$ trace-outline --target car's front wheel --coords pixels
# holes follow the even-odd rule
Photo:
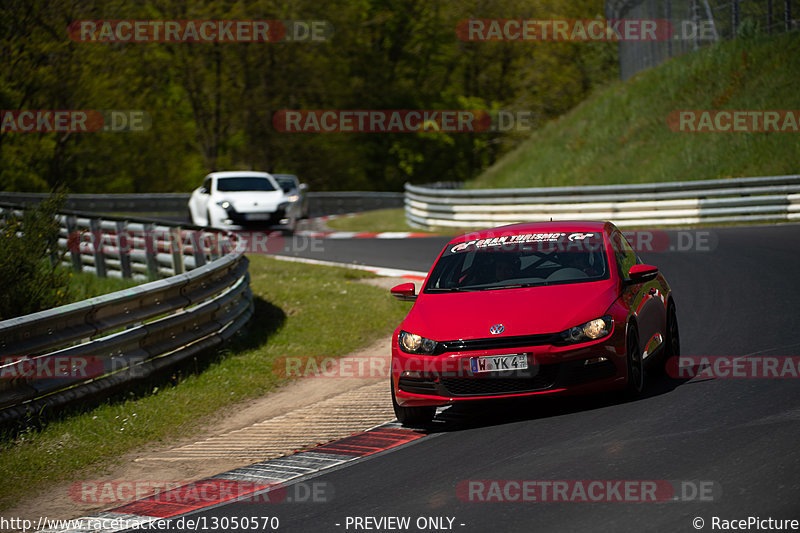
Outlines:
[[[395,394],[394,385],[390,382],[392,401],[395,415],[401,424],[407,426],[425,426],[431,422],[436,412],[436,408],[432,406],[412,407],[407,407],[401,406],[397,403]]]
[[[642,354],[639,344],[638,333],[635,328],[631,327],[627,337],[626,349],[627,361],[628,379],[626,389],[627,397],[634,398],[640,396],[644,390],[645,376]]]

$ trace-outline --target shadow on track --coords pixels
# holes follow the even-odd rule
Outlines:
[[[423,428],[427,433],[440,433],[500,425],[523,421],[529,421],[565,415],[639,401],[671,392],[690,379],[675,379],[665,375],[649,375],[645,391],[638,399],[627,399],[621,391],[569,396],[538,396],[523,398],[490,400],[453,405],[438,413],[431,424]]]

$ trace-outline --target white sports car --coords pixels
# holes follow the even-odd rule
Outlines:
[[[238,229],[248,226],[280,226],[294,232],[297,220],[301,215],[299,202],[293,201],[286,195],[273,176],[267,172],[247,171],[210,172],[205,178],[201,187],[194,190],[189,201],[189,208],[192,224],[227,229]]]

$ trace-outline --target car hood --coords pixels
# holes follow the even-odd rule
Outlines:
[[[441,293],[421,294],[403,323],[402,328],[407,331],[440,341],[449,340],[486,338],[492,336],[488,330],[495,324],[504,324],[504,336],[556,333],[604,315],[617,296],[616,284],[611,279],[601,281],[525,288],[456,293]]]
[[[283,192],[279,191],[248,191],[218,192],[216,202],[220,202],[226,200],[230,202],[236,211],[245,213],[251,212],[274,211],[278,205],[284,202],[285,198]]]

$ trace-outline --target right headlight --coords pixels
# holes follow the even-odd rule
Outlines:
[[[403,352],[424,355],[433,355],[438,344],[436,341],[414,334],[409,333],[405,331],[401,331],[398,338],[398,343],[400,348]]]
[[[610,334],[613,327],[613,319],[609,314],[600,318],[592,320],[581,325],[572,327],[560,333],[562,344],[572,344],[586,342],[599,339]]]

